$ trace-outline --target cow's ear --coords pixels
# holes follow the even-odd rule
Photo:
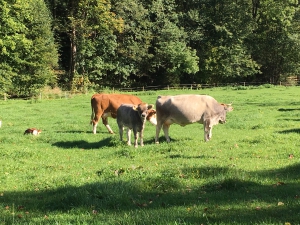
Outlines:
[[[229,112],[232,111],[233,111],[233,109],[232,104],[229,104],[225,105],[225,110]]]
[[[139,105],[133,105],[133,107],[132,107],[134,111],[139,111],[137,110],[138,106]]]
[[[153,108],[154,106],[155,105],[152,104],[148,105],[148,110]]]

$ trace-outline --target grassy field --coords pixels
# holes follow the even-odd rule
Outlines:
[[[212,140],[208,142],[203,141],[203,125],[195,124],[183,127],[176,125],[170,127],[171,143],[167,144],[161,132],[159,145],[154,144],[155,127],[148,123],[145,130],[144,147],[135,148],[119,141],[116,120],[110,119],[110,124],[116,134],[111,136],[100,122],[97,135],[93,135],[90,120],[90,98],[92,94],[59,99],[27,100],[16,100],[0,101],[0,119],[3,123],[0,132],[0,224],[136,224],[206,224],[300,224],[300,218],[300,141],[300,87],[271,87],[223,88],[196,90],[179,90],[135,93],[144,101],[154,105],[157,95],[173,95],[187,93],[211,95],[220,102],[228,103],[233,102],[234,111],[227,114],[227,123],[214,126]],[[28,127],[36,127],[43,130],[40,136],[22,135]]]

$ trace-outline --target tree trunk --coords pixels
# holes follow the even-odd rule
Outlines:
[[[252,0],[252,15],[254,19],[256,18],[258,9],[259,8],[260,0]]]
[[[73,25],[70,40],[70,46],[71,44],[70,53],[70,63],[69,70],[70,88],[73,81],[76,69],[76,54],[77,50],[76,41],[76,29]]]

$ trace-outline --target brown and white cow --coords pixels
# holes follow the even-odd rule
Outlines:
[[[140,100],[137,96],[125,94],[106,94],[102,93],[104,94],[94,94],[91,98],[91,106],[92,110],[91,119],[91,123],[93,126],[93,133],[96,134],[96,131],[99,119],[102,118],[102,121],[104,125],[107,129],[109,133],[113,134],[114,133],[108,123],[108,117],[111,117],[115,119],[117,115],[117,110],[121,104],[134,104],[136,105],[142,103],[141,98]]]
[[[153,105],[149,105],[146,103],[140,103],[139,105],[125,104],[123,104],[118,108],[117,113],[117,121],[119,129],[120,139],[122,142],[123,140],[123,131],[124,127],[127,127],[127,144],[131,146],[131,139],[130,141],[131,134],[131,130],[133,130],[135,142],[134,140],[134,147],[138,148],[138,131],[140,135],[140,145],[144,147],[143,140],[143,134],[145,126],[146,120],[146,118],[152,115],[151,118],[154,118],[155,114],[155,109],[153,112]],[[150,111],[151,109],[151,113],[149,113]]]
[[[233,110],[232,105],[221,104],[216,101],[213,97],[205,95],[178,95],[176,96],[158,96],[156,103],[157,124],[156,131],[156,135],[155,142],[159,144],[159,134],[162,127],[163,127],[164,134],[167,142],[170,142],[169,132],[169,128],[171,124],[175,123],[183,126],[194,123],[199,123],[204,125],[204,140],[209,141],[212,136],[212,129],[213,125],[217,125],[219,123],[226,123],[226,113]]]

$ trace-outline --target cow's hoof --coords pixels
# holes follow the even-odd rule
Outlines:
[[[159,141],[156,141],[155,144],[159,144]]]

